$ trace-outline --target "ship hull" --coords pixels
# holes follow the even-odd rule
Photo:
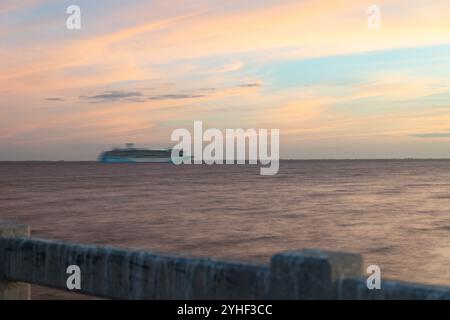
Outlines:
[[[100,162],[105,163],[172,163],[172,159],[167,157],[156,158],[142,158],[122,157],[103,157],[99,159]]]
[[[104,152],[99,156],[98,161],[104,163],[174,163],[172,162],[179,163],[191,158],[188,156],[183,156],[182,150],[178,151],[175,151],[171,149],[162,149],[156,150],[142,149],[134,148],[132,144],[127,144],[127,148],[116,148],[112,150]]]

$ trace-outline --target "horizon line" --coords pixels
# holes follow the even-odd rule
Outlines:
[[[279,159],[279,161],[386,161],[391,160],[389,161],[396,160],[450,160],[450,157],[446,158],[440,157],[423,158],[415,157],[404,157],[400,158],[289,158]],[[0,160],[0,163],[25,163],[29,162],[52,163],[66,162],[71,163],[78,163],[82,162],[87,163],[101,163],[100,161],[94,160]],[[140,164],[138,163],[130,163],[133,164]]]

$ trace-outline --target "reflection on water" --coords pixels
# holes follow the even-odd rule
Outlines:
[[[267,261],[274,252],[291,249],[312,248],[351,251],[363,254],[367,263],[380,265],[384,277],[438,284],[450,285],[450,161],[438,160],[400,160],[392,161],[281,161],[279,174],[275,176],[260,176],[258,166],[175,166],[168,164],[31,163],[0,163],[0,218],[28,223],[32,226],[33,236],[85,243],[102,244],[133,248],[145,248],[153,251],[236,259]]]

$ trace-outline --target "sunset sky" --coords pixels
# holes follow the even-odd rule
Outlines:
[[[368,16],[366,10],[373,2],[360,0],[195,1],[105,0],[98,1],[28,0],[0,0],[0,160],[94,160],[100,151],[129,142],[146,147],[171,147],[170,134],[176,128],[192,128],[193,120],[203,120],[205,127],[226,128],[280,128],[281,158],[359,158],[450,157],[450,2],[446,0],[379,0],[375,3],[381,8],[382,30],[369,30],[366,24]],[[73,4],[80,6],[82,13],[82,30],[68,30],[66,8]]]

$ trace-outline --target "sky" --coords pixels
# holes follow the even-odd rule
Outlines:
[[[192,129],[194,120],[202,120],[205,128],[280,129],[280,152],[282,158],[316,159],[323,158],[450,158],[450,3],[446,0],[377,0],[381,15],[381,30],[367,27],[369,0],[276,0],[221,1],[81,0],[0,0],[0,161],[23,160],[95,160],[100,152],[130,142],[143,147],[171,147],[170,134],[176,128]],[[72,4],[81,8],[81,30],[70,30],[66,27],[67,9]]]

